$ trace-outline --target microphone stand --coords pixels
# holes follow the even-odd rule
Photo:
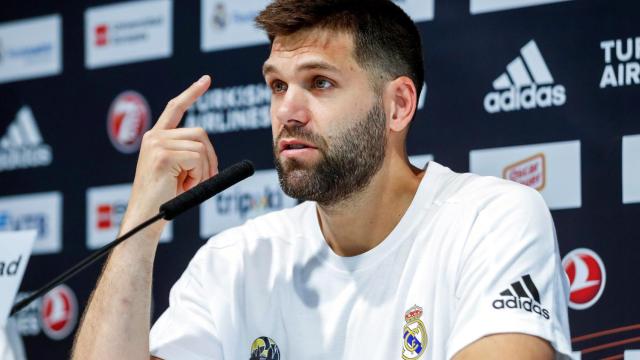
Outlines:
[[[53,288],[69,279],[87,267],[106,254],[113,248],[151,224],[161,219],[171,220],[185,211],[203,202],[216,194],[245,179],[253,174],[255,170],[252,163],[247,160],[243,160],[225,169],[215,176],[199,184],[193,188],[168,201],[161,206],[158,214],[138,225],[112,242],[99,249],[30,295],[15,304],[11,309],[10,316],[15,314],[33,301]]]
[[[104,246],[69,269],[52,280],[30,295],[15,304],[11,309],[10,316],[12,316],[16,313],[21,310],[33,301],[41,296],[56,286],[64,282],[83,270],[108,253],[111,249],[146,227],[164,217],[164,213],[161,212],[140,224],[112,242]]]

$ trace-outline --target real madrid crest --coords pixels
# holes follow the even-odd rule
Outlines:
[[[250,360],[280,360],[280,351],[275,341],[271,338],[262,336],[254,340],[251,347],[251,351]]]
[[[420,358],[426,351],[428,340],[426,328],[424,324],[420,319],[423,313],[423,309],[416,305],[415,305],[405,312],[405,319],[406,323],[403,329],[403,340],[404,338],[402,353],[402,358],[405,360],[415,360]]]

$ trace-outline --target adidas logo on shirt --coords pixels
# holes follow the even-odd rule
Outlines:
[[[500,293],[501,298],[494,300],[492,305],[496,309],[520,309],[543,316],[546,319],[550,319],[550,315],[549,311],[541,306],[539,293],[529,274],[523,276],[520,280],[513,283],[506,289]]]
[[[489,93],[485,96],[484,103],[485,110],[490,113],[515,111],[564,105],[566,101],[566,91],[564,85],[554,85],[554,80],[534,40],[530,40],[521,50],[520,55],[508,64],[506,72],[500,75],[493,83],[494,91]]]
[[[43,143],[43,140],[31,110],[28,106],[23,106],[17,113],[15,118],[8,127],[5,135],[0,138],[0,172],[49,165],[52,161],[52,152],[49,145]]]

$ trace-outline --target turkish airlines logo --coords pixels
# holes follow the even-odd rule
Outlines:
[[[565,105],[566,100],[566,91],[563,85],[554,85],[554,80],[538,47],[534,40],[530,40],[520,51],[521,55],[517,57],[507,65],[507,71],[494,80],[492,85],[495,91],[489,93],[485,96],[484,103],[485,110],[490,113],[514,111]]]
[[[545,157],[543,153],[540,153],[533,156],[506,167],[503,172],[503,178],[531,187],[539,191],[543,190],[546,182]]]
[[[594,305],[599,299],[604,291],[606,280],[606,273],[604,264],[599,256],[592,250],[585,248],[580,248],[572,251],[563,258],[562,264],[569,279],[570,285],[570,296],[569,307],[575,310],[582,310],[587,309]]]
[[[121,152],[126,154],[135,152],[139,149],[143,134],[149,129],[151,115],[149,106],[143,96],[136,92],[132,91],[125,91],[116,97],[109,110],[107,125],[109,137],[113,145]]]
[[[77,322],[77,318],[78,308],[76,298],[72,290],[65,285],[60,285],[45,295],[42,301],[41,315],[42,325],[42,329],[47,336],[55,340],[60,340],[66,338],[73,330]]]
[[[604,52],[604,57],[605,65],[600,83],[600,88],[628,86],[633,85],[640,85],[640,36],[634,38],[618,39],[603,41],[600,43],[600,47]]]

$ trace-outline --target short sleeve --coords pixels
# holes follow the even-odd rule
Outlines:
[[[150,332],[150,351],[152,355],[167,360],[197,360],[212,359],[216,360],[223,359],[222,348],[213,319],[206,302],[207,296],[203,283],[205,278],[206,265],[205,256],[207,247],[203,247],[194,257],[181,277],[174,285],[170,291],[169,304],[168,308],[155,323]]]
[[[463,251],[461,264],[456,275],[455,294],[455,317],[447,348],[447,359],[451,358],[460,350],[484,336],[501,333],[523,333],[546,339],[556,351],[556,359],[566,359],[571,357],[571,351],[567,309],[568,281],[562,268],[552,218],[544,201],[537,191],[520,185],[504,184],[504,190],[486,202],[478,213]]]

